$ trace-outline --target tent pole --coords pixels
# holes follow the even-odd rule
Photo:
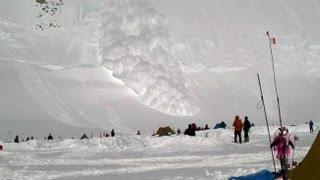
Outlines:
[[[292,158],[291,166],[293,169],[294,161],[294,154],[295,150],[293,147]],[[294,135],[294,141],[293,144],[295,148],[296,145],[296,138]]]
[[[260,79],[259,74],[257,74],[257,75],[259,86],[261,97],[261,101],[263,106],[265,118],[266,122],[268,135],[269,139],[269,148],[271,144],[271,137],[270,133],[268,120],[267,115],[265,104],[262,90]],[[272,157],[273,165],[275,173],[276,171],[276,167],[275,163],[274,154],[272,148],[270,148]]]
[[[270,36],[268,30],[266,33],[268,37],[269,43],[270,52],[272,64],[273,76],[274,83],[276,95],[277,104],[278,112],[280,126],[281,128],[283,127],[281,114],[280,103],[278,92],[278,90],[276,78],[275,68],[274,61],[273,53],[272,48],[272,40]]]

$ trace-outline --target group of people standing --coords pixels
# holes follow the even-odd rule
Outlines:
[[[13,142],[15,143],[19,143],[20,142],[19,137],[20,136],[16,135]],[[27,137],[26,140],[22,139],[22,142],[32,140],[34,140],[34,138],[32,135],[31,137]]]
[[[249,131],[252,125],[251,125],[250,121],[249,121],[247,116],[244,117],[244,119],[245,119],[243,123],[238,115],[236,115],[233,123],[234,131],[234,142],[237,143],[242,143],[242,130],[244,131],[244,135],[245,141],[243,142],[249,142]]]
[[[291,151],[289,147],[290,145],[293,150],[295,148],[294,145],[290,137],[289,131],[288,129],[284,127],[280,127],[275,133],[274,137],[270,145],[270,148],[276,153],[276,157],[280,160],[281,170],[279,174],[285,179],[287,179],[288,175],[288,167],[287,169],[288,158],[291,152]],[[242,129],[244,132],[245,142],[249,142],[249,131],[252,125],[248,119],[247,115],[243,118],[245,119],[243,123],[242,122],[239,116],[237,114],[233,123],[234,131],[234,142],[237,143],[242,143],[241,137],[242,135]],[[310,128],[310,132],[313,132],[313,123],[311,120],[309,123]]]

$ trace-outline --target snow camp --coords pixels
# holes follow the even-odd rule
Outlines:
[[[74,180],[224,180],[271,180],[275,179],[292,180],[319,180],[320,144],[320,33],[320,0],[304,1],[296,0],[129,0],[0,0],[0,179],[12,179],[41,180],[45,179]]]

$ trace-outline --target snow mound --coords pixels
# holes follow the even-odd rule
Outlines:
[[[199,131],[195,132],[197,133],[197,136],[199,136],[211,138],[215,141],[222,143],[224,143],[231,142],[231,141],[233,138],[234,132],[233,134],[233,129],[212,129],[214,130]]]
[[[289,129],[289,132],[293,134],[300,133],[308,133],[309,131],[309,125],[305,124],[300,124],[302,125],[290,126],[284,126]],[[250,133],[254,134],[255,135],[268,135],[267,129],[266,126],[255,126],[250,129]],[[277,131],[278,127],[270,127],[270,131],[271,135],[275,132]]]
[[[87,140],[68,139],[64,140],[55,140],[51,141],[41,140],[32,140],[27,142],[19,143],[21,144],[7,143],[10,149],[21,150],[51,150],[51,151],[72,149],[82,156],[84,155],[79,152],[87,152],[89,151],[93,153],[98,152],[112,153],[117,152],[140,152],[144,151],[156,153],[188,152],[195,152],[210,151],[213,149],[219,149],[219,145],[227,142],[231,142],[232,136],[232,132],[229,130],[208,130],[210,131],[198,132],[196,137],[182,136],[175,136],[177,135],[160,137],[141,136],[131,135],[127,134],[113,137],[114,138],[94,138]],[[208,133],[207,137],[204,136]]]

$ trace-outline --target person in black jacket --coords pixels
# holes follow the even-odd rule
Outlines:
[[[50,132],[47,138],[47,140],[53,140],[53,137]]]
[[[14,140],[14,143],[19,143],[19,136],[17,134]]]
[[[191,124],[189,124],[187,129],[186,129],[184,133],[186,135],[193,136],[197,135],[195,133],[194,127],[193,129]]]
[[[111,137],[114,137],[115,135],[114,129],[112,129],[111,132]]]
[[[178,127],[177,131],[177,135],[181,134],[181,131]]]
[[[309,125],[310,133],[314,132],[313,131],[313,126],[314,124],[312,120],[310,120]]]
[[[249,142],[249,135],[248,134],[251,127],[251,125],[250,121],[249,121],[247,116],[245,116],[244,127],[243,126],[244,134],[245,142]]]

